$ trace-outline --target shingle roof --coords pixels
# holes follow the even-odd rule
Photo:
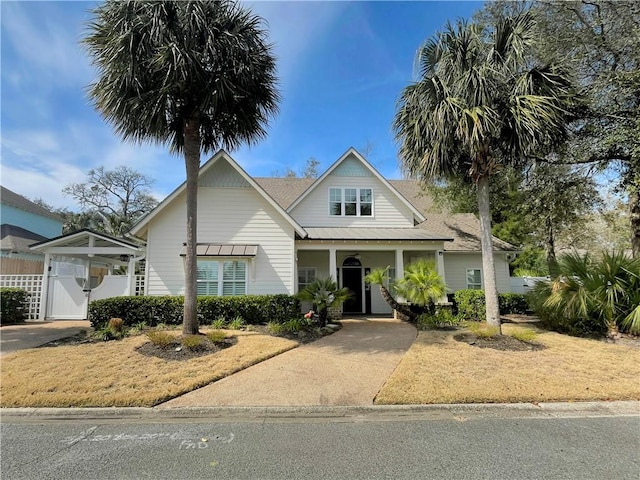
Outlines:
[[[254,179],[280,206],[286,210],[306,189],[310,187],[315,180],[314,178],[280,178],[254,177]]]
[[[445,243],[445,251],[479,251],[481,247],[479,220],[472,214],[454,214],[436,208],[432,197],[422,189],[419,183],[413,180],[389,180],[390,184],[418,210],[426,216],[426,220],[412,229],[370,229],[348,228],[348,239],[360,239],[362,234],[378,235],[386,238],[394,230],[398,235],[398,230],[403,230],[427,232],[427,237],[422,233],[416,233],[416,238],[410,239],[454,239]],[[268,178],[262,177],[254,179],[276,202],[286,209],[313,183],[314,179],[300,178]],[[323,229],[304,227],[312,239],[312,232],[316,235],[346,235],[345,229]],[[494,250],[514,251],[516,247],[493,236]],[[383,234],[381,230],[389,230]]]
[[[63,219],[54,213],[41,206],[14,192],[5,187],[0,186],[0,202],[18,209],[63,222]]]

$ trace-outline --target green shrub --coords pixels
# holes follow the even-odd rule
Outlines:
[[[483,290],[468,290],[459,290],[455,292],[454,299],[458,313],[460,318],[469,321],[486,321],[486,309],[485,294]],[[529,309],[528,297],[524,294],[508,293],[499,293],[498,297],[500,314],[526,314]]]
[[[219,317],[218,319],[214,320],[211,324],[212,328],[219,329],[223,329],[227,328],[228,323],[224,317]]]
[[[181,338],[181,344],[186,348],[193,351],[198,349],[202,345],[203,337],[200,335],[188,335]]]
[[[274,335],[278,335],[283,333],[285,332],[285,328],[283,323],[275,322],[272,321],[267,323],[267,328],[268,332]]]
[[[495,337],[500,334],[500,330],[498,327],[490,326],[484,323],[470,322],[467,326],[468,329],[479,338],[486,338],[486,339]]]
[[[237,316],[229,322],[228,327],[229,329],[234,330],[240,330],[244,328],[246,324],[245,320],[240,316]]]
[[[432,314],[428,313],[422,314],[418,319],[417,325],[420,330],[439,328],[444,328],[458,325],[460,322],[459,318],[454,315],[449,309],[437,309],[435,313]]]
[[[283,322],[300,314],[300,302],[297,297],[281,294],[275,295],[248,295],[228,297],[216,297],[206,296],[198,297],[197,312],[200,323],[204,325],[211,324],[223,317],[227,323],[240,315],[247,324],[263,324],[269,321],[276,321]],[[108,324],[110,318],[122,318],[126,328],[142,322],[151,327],[163,323],[169,325],[180,325],[182,321],[184,299],[180,296],[130,296],[128,297],[115,297],[102,300],[92,301],[89,306],[89,318],[94,329],[99,330]]]
[[[454,298],[457,308],[459,318],[469,321],[486,321],[486,312],[484,292],[483,290],[478,290],[466,289],[464,290],[459,290],[455,292]]]
[[[25,320],[28,309],[29,294],[24,290],[18,288],[0,287],[0,324],[18,323]]]
[[[168,332],[161,330],[149,330],[146,334],[150,341],[152,343],[157,346],[162,348],[166,347],[175,341],[175,337]]]
[[[222,331],[218,330],[214,330],[206,333],[207,338],[212,342],[215,343],[219,343],[224,341],[226,337],[226,333]]]
[[[526,294],[508,293],[500,293],[498,296],[500,313],[504,315],[507,314],[526,314],[529,310],[529,306]]]

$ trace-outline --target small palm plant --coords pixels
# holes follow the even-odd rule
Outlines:
[[[547,317],[555,316],[572,323],[584,321],[592,321],[606,329],[608,338],[617,338],[620,328],[635,334],[640,333],[640,307],[638,303],[640,299],[640,260],[631,258],[623,252],[604,252],[600,259],[594,260],[589,254],[581,255],[575,253],[567,254],[558,260],[558,273],[550,282],[541,284],[534,290],[534,301]]]
[[[327,326],[328,308],[333,307],[337,307],[352,297],[353,294],[346,288],[339,289],[336,283],[330,276],[324,279],[317,279],[302,290],[298,295],[301,300],[311,301],[318,312],[318,321],[321,327]]]
[[[406,266],[403,278],[398,281],[393,288],[398,295],[404,298],[410,303],[424,307],[435,303],[446,295],[447,287],[437,272],[433,263],[423,259]],[[399,315],[402,320],[409,321],[417,321],[417,315],[408,306],[401,304],[394,298],[385,285],[389,281],[388,274],[389,267],[374,270],[365,277],[365,282],[378,285],[383,298]]]
[[[421,306],[426,306],[434,304],[445,297],[447,292],[447,288],[444,282],[438,273],[433,262],[422,259],[412,263],[406,266],[403,278],[396,283],[394,288],[397,293],[411,303]]]

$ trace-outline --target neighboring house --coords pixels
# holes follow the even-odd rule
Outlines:
[[[4,187],[0,187],[0,205],[1,239],[0,253],[1,257],[0,268],[0,274],[42,274],[44,256],[30,250],[28,245],[61,235],[63,226],[63,219],[46,209]]]
[[[391,311],[376,289],[364,284],[363,278],[371,269],[389,266],[392,277],[401,278],[406,265],[420,258],[432,259],[451,292],[467,288],[482,288],[479,221],[471,214],[432,213],[431,199],[421,195],[418,183],[406,180],[386,180],[352,147],[317,179],[295,178],[251,178],[226,152],[220,151],[200,168],[198,190],[198,294],[215,295],[295,293],[317,278],[331,276],[354,293],[354,298],[343,306],[345,313],[385,314]],[[175,295],[184,293],[184,244],[186,237],[186,188],[184,183],[135,225],[131,233],[147,241],[145,293],[149,295]],[[516,249],[512,245],[494,238],[496,273],[499,291],[510,291],[508,264]]]

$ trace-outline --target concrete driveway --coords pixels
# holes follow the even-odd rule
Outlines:
[[[375,397],[415,339],[417,333],[415,327],[407,323],[389,319],[342,319],[343,328],[334,334],[286,352],[214,383],[162,404],[157,408],[220,406],[252,406],[371,405]]]
[[[91,330],[90,323],[88,320],[81,321],[75,320],[56,320],[54,321],[32,321],[21,324],[12,325],[8,325],[0,327],[0,355],[5,355],[20,350],[36,347],[52,341],[71,336],[76,334],[83,330]]]

